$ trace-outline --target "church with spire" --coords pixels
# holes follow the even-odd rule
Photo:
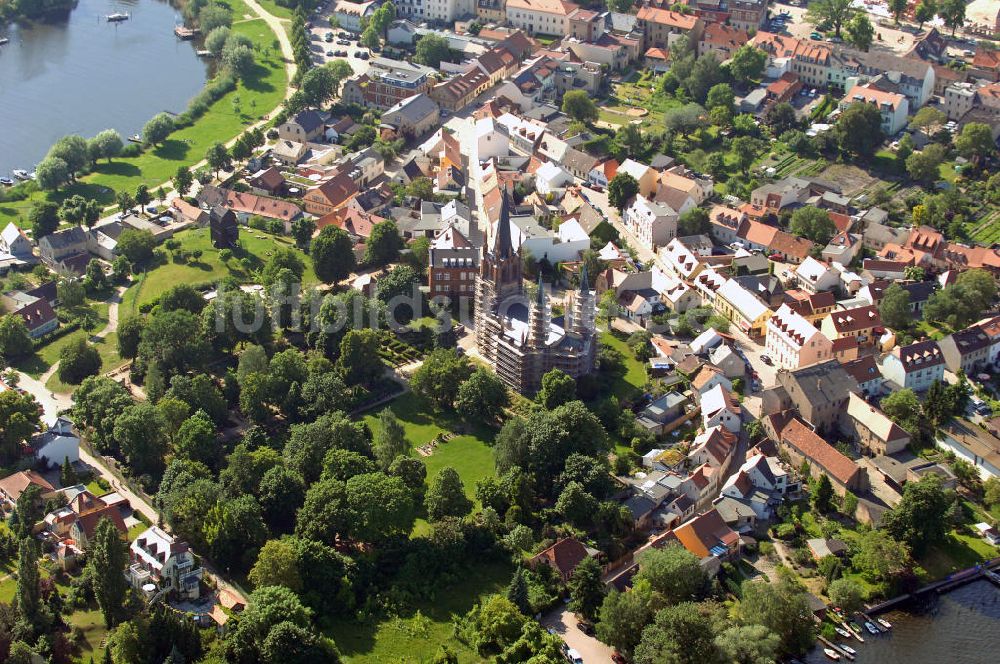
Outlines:
[[[553,369],[559,369],[571,376],[578,377],[591,373],[595,369],[597,345],[595,292],[591,290],[586,270],[582,271],[580,287],[568,294],[564,317],[553,319],[551,306],[540,278],[534,294],[529,294],[522,277],[523,262],[519,244],[515,245],[508,198],[504,195],[498,220],[483,245],[479,274],[476,280],[475,327],[478,351],[507,385],[523,394],[533,394],[539,389],[543,375]]]

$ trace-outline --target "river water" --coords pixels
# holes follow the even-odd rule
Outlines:
[[[117,129],[124,138],[139,132],[146,121],[160,111],[181,112],[204,84],[208,71],[206,63],[197,57],[193,43],[178,41],[172,30],[181,19],[178,11],[164,0],[80,0],[68,18],[53,22],[0,27],[0,36],[9,38],[10,42],[0,47],[0,175],[8,175],[13,168],[31,169],[44,156],[51,144],[64,135],[76,133],[88,138],[107,127]],[[128,11],[130,20],[120,23],[107,23],[105,15]]]
[[[1000,589],[987,580],[980,580],[956,589],[930,602],[927,607],[908,607],[908,611],[894,611],[881,615],[894,626],[889,633],[873,637],[864,632],[865,644],[854,641],[847,643],[858,652],[856,664],[984,664],[1000,662]],[[830,663],[818,647],[804,660],[811,664]]]

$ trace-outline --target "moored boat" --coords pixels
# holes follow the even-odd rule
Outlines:
[[[828,658],[835,661],[839,661],[841,659],[841,655],[838,652],[831,648],[824,648],[823,652]]]
[[[12,173],[14,177],[20,180],[29,180],[30,176],[28,172],[22,169],[13,169]]]
[[[892,625],[886,620],[880,617],[876,619],[877,623],[882,627],[888,630],[892,629]]]
[[[880,633],[879,628],[871,622],[867,621],[863,624],[870,634],[875,635]]]
[[[120,13],[113,13],[106,16],[107,22],[121,22],[129,20],[129,15],[127,12],[123,13],[119,12]]]
[[[856,651],[851,647],[844,644],[838,644],[839,648],[848,654],[853,656],[856,655]]]
[[[9,43],[9,38],[4,37],[0,37],[0,45],[4,45],[8,43]]]
[[[851,638],[851,633],[842,627],[836,626],[835,629],[838,634],[846,638]]]

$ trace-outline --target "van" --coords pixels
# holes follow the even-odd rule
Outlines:
[[[582,657],[579,652],[572,648],[571,648],[566,651],[566,655],[567,661],[571,662],[571,664],[584,664],[584,661]]]

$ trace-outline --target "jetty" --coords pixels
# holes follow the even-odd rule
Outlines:
[[[179,25],[174,28],[174,33],[180,40],[189,40],[193,39],[200,34],[200,30]]]
[[[817,636],[818,640],[824,645],[840,654],[848,660],[851,661],[855,661],[855,656],[849,653],[838,645],[821,636]]]
[[[995,570],[1000,567],[1000,558],[995,558],[986,562],[952,574],[940,580],[927,585],[911,593],[902,595],[867,608],[868,615],[876,615],[890,610],[909,601],[922,598],[929,593],[941,594],[980,579],[985,578],[1000,586],[1000,577]]]
[[[1000,574],[998,574],[992,570],[988,569],[984,569],[983,575],[992,582],[1000,588]]]

